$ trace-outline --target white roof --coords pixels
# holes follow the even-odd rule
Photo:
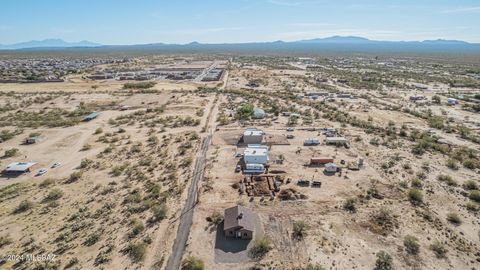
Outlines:
[[[259,130],[248,130],[248,129],[244,132],[244,136],[261,136],[263,135],[263,131]]]
[[[244,151],[244,155],[247,156],[264,156],[268,155],[268,149],[264,148],[246,148]]]
[[[9,164],[6,169],[6,171],[25,171],[37,163],[31,162],[15,162],[10,164]]]
[[[327,136],[326,141],[345,141],[347,140],[343,137],[328,137]]]

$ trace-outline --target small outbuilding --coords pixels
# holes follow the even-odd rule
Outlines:
[[[333,163],[334,161],[334,159],[333,158],[323,157],[315,157],[310,159],[310,166],[317,166],[324,165],[328,163]]]
[[[325,142],[325,144],[330,145],[339,145],[346,144],[347,142],[346,138],[342,137],[326,137]]]
[[[264,132],[260,130],[254,129],[246,129],[243,135],[243,143],[248,144],[261,144],[263,140]]]
[[[87,115],[83,118],[83,121],[88,122],[86,121],[90,121],[98,117],[99,115],[99,113],[97,112],[93,112]]]
[[[326,173],[333,173],[337,172],[337,168],[338,168],[336,164],[332,163],[328,163],[326,164],[325,165],[325,169],[324,169]]]
[[[253,234],[255,229],[253,213],[247,208],[239,205],[226,209],[224,215],[224,232],[226,237],[245,239],[249,240],[253,238]]]
[[[454,98],[448,98],[447,100],[447,104],[450,105],[454,105],[458,104],[458,100]]]
[[[30,172],[31,167],[32,167],[37,163],[31,162],[14,162],[12,163],[11,163],[4,169],[3,173],[6,174],[18,174]]]
[[[304,141],[304,146],[313,146],[321,144],[319,143],[321,142],[317,139],[313,138],[309,138],[305,140]]]

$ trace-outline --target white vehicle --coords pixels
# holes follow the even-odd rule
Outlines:
[[[61,164],[59,162],[55,162],[51,167],[52,168],[56,168],[60,166]]]
[[[47,173],[48,170],[44,168],[40,169],[37,173],[36,176],[40,176],[46,173]]]

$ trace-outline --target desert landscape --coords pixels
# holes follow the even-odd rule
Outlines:
[[[0,179],[0,269],[213,269],[392,269],[480,269],[480,132],[480,59],[436,55],[431,57],[358,55],[329,55],[315,56],[220,54],[162,54],[99,59],[75,54],[76,73],[63,72],[62,55],[41,61],[15,58],[8,54],[0,56],[0,73],[0,143],[2,175]],[[35,67],[35,79],[21,72],[26,62]],[[45,63],[62,71],[53,77]]]

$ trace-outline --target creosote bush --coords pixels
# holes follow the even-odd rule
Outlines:
[[[441,242],[437,240],[438,241],[436,241],[430,245],[430,249],[432,250],[437,257],[438,258],[445,258],[447,253],[447,250],[445,246]]]
[[[410,235],[406,235],[404,239],[404,244],[405,248],[408,253],[413,255],[418,254],[420,247],[418,240],[415,236]]]
[[[384,251],[381,251],[376,254],[377,259],[375,263],[374,270],[389,270],[393,269],[393,259],[391,256],[391,255]]]
[[[181,270],[202,270],[205,268],[204,263],[201,259],[192,256],[188,256],[190,257],[185,258],[182,263]]]
[[[410,189],[408,193],[408,197],[410,201],[413,205],[419,205],[423,203],[423,196],[420,190],[413,188],[411,189]]]

